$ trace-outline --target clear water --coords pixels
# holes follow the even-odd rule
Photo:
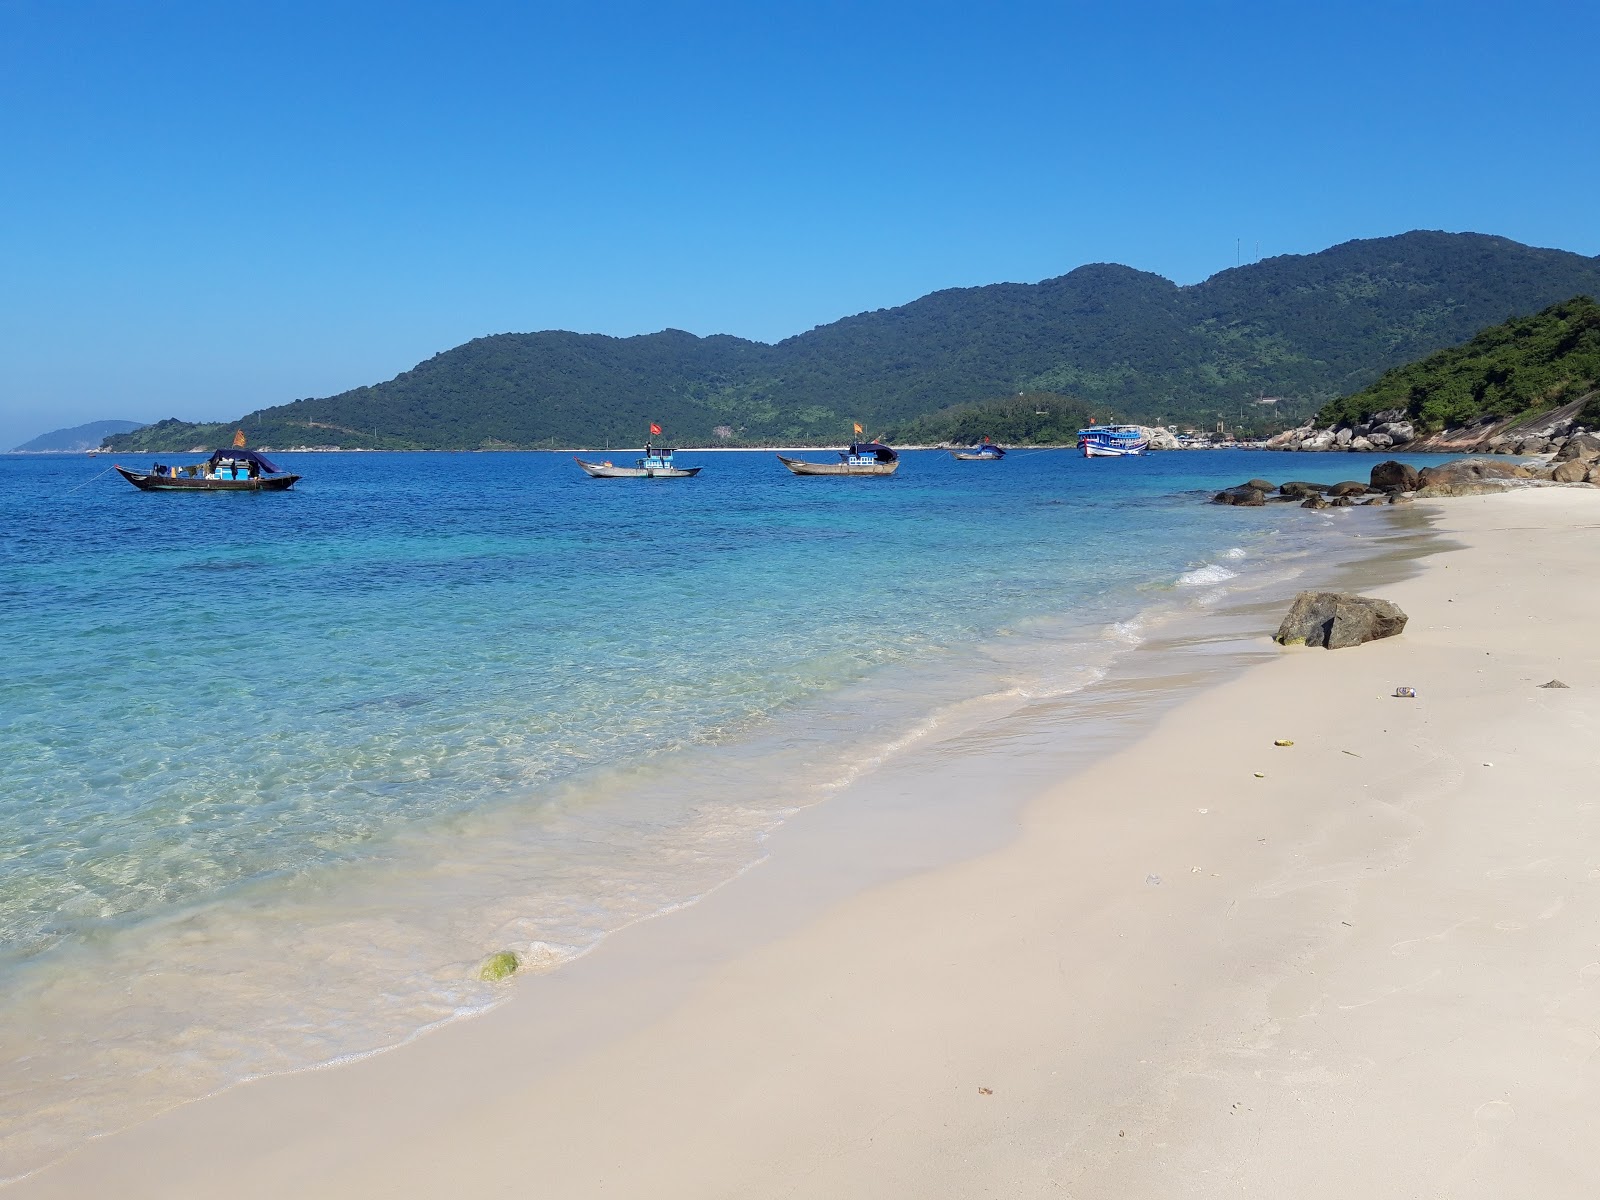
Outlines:
[[[689,901],[759,860],[762,838],[791,811],[826,798],[888,755],[908,753],[962,707],[1068,693],[1097,678],[1152,607],[1199,605],[1242,576],[1315,555],[1331,536],[1328,514],[1206,506],[1202,494],[1248,477],[1365,478],[1368,458],[1197,451],[1093,462],[1067,452],[1015,452],[1000,463],[958,463],[940,452],[911,452],[892,479],[795,478],[767,454],[681,454],[706,468],[696,480],[590,481],[563,455],[281,455],[305,479],[289,494],[142,494],[105,471],[106,459],[0,457],[0,1178],[26,1170],[85,1137],[251,1075],[298,1068],[392,1045],[504,994],[474,977],[483,954],[513,947],[536,968],[555,967],[624,925]]]

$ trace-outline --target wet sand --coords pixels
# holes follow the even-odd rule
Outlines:
[[[100,1141],[10,1189],[15,1196],[434,1197],[489,1190],[568,1197],[1197,1196],[1590,1196],[1600,1193],[1600,1154],[1591,1135],[1600,1093],[1600,819],[1593,796],[1600,657],[1588,625],[1600,537],[1600,493],[1551,489],[1451,501],[1430,510],[1453,544],[1400,583],[1381,559],[1361,569],[1412,617],[1404,636],[1347,651],[1277,651],[1265,641],[1279,610],[1236,613],[1242,642],[1167,668],[1225,679],[1143,719],[1142,736],[1090,761],[1064,754],[1042,720],[946,740],[937,754],[884,770],[867,796],[793,821],[768,861],[685,912],[626,930],[571,968],[520,984],[512,1003],[370,1060],[242,1086]]]

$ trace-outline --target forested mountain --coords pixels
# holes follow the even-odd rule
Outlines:
[[[99,446],[107,436],[130,432],[142,427],[140,422],[118,420],[101,420],[73,427],[55,430],[38,436],[16,448],[13,453],[81,453]]]
[[[937,292],[900,307],[856,315],[771,345],[725,336],[701,338],[676,330],[629,338],[556,332],[486,336],[436,356],[384,384],[271,408],[210,427],[168,421],[111,441],[117,448],[166,450],[212,444],[241,425],[255,444],[462,448],[638,444],[649,420],[659,421],[677,444],[840,441],[856,419],[875,429],[906,427],[939,411],[1026,392],[1076,399],[1100,418],[1157,422],[1292,424],[1335,398],[1371,384],[1386,370],[1465,340],[1484,327],[1585,292],[1600,294],[1600,260],[1477,234],[1414,232],[1241,266],[1186,288],[1132,268],[1097,263],[1036,284],[1002,284]]]
[[[1402,410],[1421,433],[1467,425],[1484,417],[1511,417],[1555,408],[1600,389],[1600,304],[1585,295],[1570,300],[1480,331],[1470,341],[1386,372],[1371,386],[1327,405],[1318,413],[1317,423],[1330,426],[1363,422],[1377,412]],[[1588,419],[1600,419],[1600,404],[1593,404],[1582,414]]]

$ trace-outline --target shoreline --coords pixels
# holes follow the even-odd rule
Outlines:
[[[1138,743],[1099,758],[1058,787],[1048,785],[1048,727],[1006,730],[1023,764],[1010,789],[1036,788],[1016,838],[996,846],[972,845],[966,820],[987,781],[962,772],[975,757],[958,737],[937,769],[949,778],[942,806],[900,794],[901,812],[944,821],[969,858],[925,863],[939,837],[905,851],[898,878],[882,881],[883,863],[844,862],[884,816],[870,804],[827,806],[795,818],[761,872],[748,872],[684,914],[622,932],[580,966],[543,978],[540,999],[519,995],[492,1013],[351,1066],[248,1084],[110,1137],[16,1185],[15,1195],[71,1195],[115,1177],[128,1195],[238,1194],[431,1195],[531,1178],[566,1196],[619,1187],[622,1194],[969,1194],[1005,1179],[1001,1194],[1032,1194],[1094,1165],[1102,1194],[1171,1194],[1175,1184],[1123,1192],[1127,1151],[1151,1147],[1150,1111],[1108,1151],[1087,1148],[1084,1101],[1060,1091],[1033,1061],[1042,1057],[1095,1082],[1091,1097],[1118,1112],[1150,1061],[1113,1053],[1194,1014],[1145,1011],[1142,983],[1226,993],[1211,958],[1223,894],[1288,877],[1280,898],[1304,892],[1283,852],[1233,844],[1244,820],[1288,845],[1329,814],[1306,805],[1322,782],[1289,773],[1305,791],[1263,802],[1284,765],[1322,754],[1319,770],[1360,769],[1300,731],[1297,750],[1271,750],[1271,730],[1356,720],[1350,713],[1318,714],[1333,693],[1355,709],[1373,662],[1452,648],[1433,634],[1426,608],[1457,551],[1442,549],[1414,579],[1387,589],[1414,618],[1405,637],[1348,652],[1272,653],[1257,638],[1218,655],[1264,659],[1148,721]],[[1600,512],[1577,491],[1538,491],[1442,505],[1439,515],[1530,510],[1536,514]],[[1146,792],[1217,787],[1209,778],[1234,752],[1267,757],[1265,785],[1229,777],[1204,815]],[[1266,946],[1305,934],[1295,915],[1258,917],[1251,936]],[[1039,936],[1067,934],[1073,970],[1055,954],[1040,975]],[[1294,710],[1271,704],[1283,682],[1316,690]],[[902,773],[877,793],[883,801],[929,780]],[[1537,702],[1582,700],[1576,691],[1534,694]],[[1132,858],[1161,867],[1122,878]],[[183,1149],[207,1145],[203,1163]]]
[[[1041,625],[997,630],[998,640],[955,672],[903,663],[786,716],[766,733],[693,752],[672,774],[712,774],[694,790],[712,814],[732,804],[751,838],[737,862],[723,855],[592,939],[552,938],[543,921],[528,952],[526,920],[511,921],[477,948],[440,946],[435,923],[413,911],[423,899],[451,906],[451,931],[490,898],[456,884],[444,895],[434,859],[475,866],[490,887],[513,888],[530,852],[542,853],[539,810],[520,818],[527,830],[516,833],[516,802],[457,820],[450,844],[421,838],[414,851],[433,853],[429,862],[384,852],[366,871],[358,865],[307,889],[241,892],[231,902],[180,913],[91,958],[39,978],[12,998],[13,1029],[45,1041],[4,1091],[15,1122],[1,1141],[16,1179],[78,1146],[252,1080],[287,1076],[383,1054],[512,1002],[551,972],[563,973],[624,931],[696,904],[784,849],[789,823],[830,820],[810,810],[872,805],[881,813],[898,810],[884,780],[923,752],[943,753],[947,743],[1032,707],[1047,709],[1051,723],[1086,722],[1052,753],[1048,770],[1065,772],[1133,736],[1138,717],[1127,709],[1165,706],[1230,663],[1204,646],[1241,632],[1229,610],[1258,604],[1262,592],[1283,592],[1286,576],[1305,571],[1311,553],[1369,557],[1378,532],[1420,522],[1399,512],[1373,518],[1300,518],[1264,540],[1255,521],[1231,523],[1251,551],[1217,549],[1217,562],[1124,598],[1133,608],[1032,618]],[[1021,795],[974,810],[959,789],[944,799],[945,821],[925,825],[920,812],[848,834],[861,857],[878,856],[847,883],[855,891],[962,857],[1010,836]],[[217,1018],[210,1006],[262,985],[278,997],[276,1005],[247,1015],[277,1026],[280,1009],[292,1014],[284,1041],[235,1068],[202,1060],[203,1074],[185,1079],[181,1065],[165,1080],[158,1072],[208,1049]],[[604,834],[606,798],[649,785],[642,768],[562,785],[591,836]],[[390,977],[397,960],[403,971],[445,962],[450,1004],[419,1009],[414,1024],[388,1009],[425,1002],[405,975]],[[523,954],[528,969],[514,985],[488,989],[469,982],[478,958],[508,944]],[[795,773],[820,733],[835,747],[806,797]],[[215,963],[257,947],[223,977],[232,991],[217,995],[191,945]],[[113,1018],[116,1041],[89,1060],[77,1032],[107,1027]],[[544,910],[507,890],[495,893],[491,912],[543,915]],[[127,1078],[56,1087],[51,1077],[96,1080],[111,1054]],[[816,914],[825,899],[789,897],[786,920]],[[181,1026],[151,1024],[140,1038],[137,1014],[170,1011]],[[63,1115],[38,1133],[24,1115],[42,1105]],[[1186,652],[1165,646],[1193,640],[1203,659],[1186,669],[1172,663]],[[316,1058],[298,1053],[297,1033],[314,1030]],[[161,977],[195,980],[185,993],[162,992]],[[339,961],[347,978],[328,978],[316,963]],[[127,980],[121,1001],[100,986],[105,979]],[[348,924],[351,934],[382,938],[372,947],[337,931]],[[993,766],[1010,777],[1018,770],[1002,755]],[[1140,683],[1152,672],[1164,678],[1159,691]],[[152,988],[142,977],[164,960]],[[654,811],[668,796],[641,797]],[[740,787],[758,790],[746,802],[735,797]],[[604,866],[584,852],[587,869]]]

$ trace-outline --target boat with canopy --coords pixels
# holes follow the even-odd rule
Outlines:
[[[115,470],[136,487],[145,491],[287,491],[302,477],[284,471],[261,453],[244,448],[239,435],[233,448],[216,450],[205,462],[180,466],[171,466],[157,463],[147,472],[137,472],[116,465]]]

